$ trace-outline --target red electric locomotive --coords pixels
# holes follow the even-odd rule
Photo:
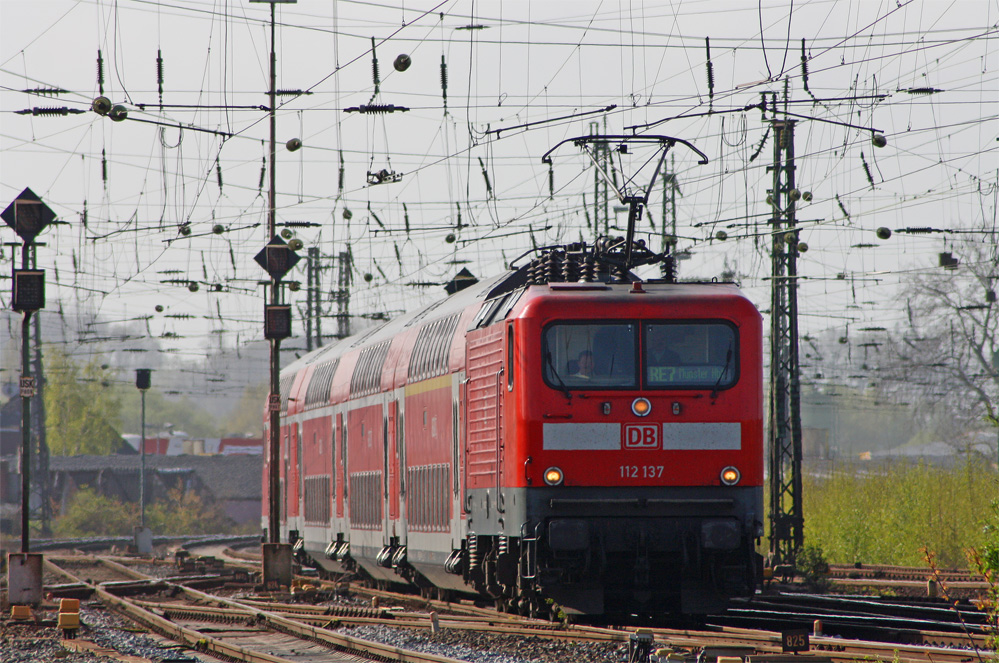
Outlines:
[[[753,543],[762,534],[763,424],[761,315],[733,284],[635,280],[626,267],[664,260],[639,243],[603,238],[595,244],[552,248],[527,266],[463,288],[446,299],[306,355],[282,372],[282,534],[303,558],[331,573],[362,572],[378,581],[413,583],[425,590],[474,592],[492,597],[502,607],[530,614],[556,607],[569,614],[697,614],[720,610],[730,597],[752,594],[763,569]]]

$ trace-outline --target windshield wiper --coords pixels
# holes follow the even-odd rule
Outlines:
[[[557,379],[561,389],[566,398],[571,402],[571,393],[556,369],[552,359],[552,353],[546,350],[546,361],[551,370],[552,375]]]
[[[730,366],[733,354],[732,344],[730,342],[726,355],[726,360],[718,379],[715,384],[710,394],[710,398],[713,400],[717,398],[719,387]]]

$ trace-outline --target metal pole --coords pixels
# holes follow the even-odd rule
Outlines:
[[[307,281],[306,292],[307,297],[306,312],[306,352],[311,351],[313,347],[312,322],[313,316],[313,281],[314,259],[315,247],[309,247],[307,255]]]
[[[51,536],[51,504],[50,495],[51,483],[49,470],[50,466],[50,455],[46,437],[44,396],[45,380],[41,336],[41,321],[39,315],[34,317],[33,324],[34,342],[34,367],[33,371],[36,378],[35,397],[39,400],[32,412],[35,421],[33,426],[37,447],[36,452],[38,461],[37,465],[38,475],[36,481],[39,485],[41,519],[41,530],[42,536]],[[32,269],[37,269],[37,248],[40,243],[33,243],[31,257]]]
[[[30,505],[31,432],[30,423],[30,403],[31,397],[28,390],[23,390],[21,394],[21,407],[22,411],[21,426],[21,494],[21,553],[28,553],[30,537],[29,527]],[[21,337],[22,378],[30,378],[31,374],[29,356],[29,344],[31,311],[27,310],[23,313]],[[29,241],[22,244],[22,269],[29,269]]]
[[[797,310],[797,231],[795,215],[795,200],[790,193],[795,189],[794,120],[770,119],[774,134],[774,151],[772,205],[771,379],[769,448],[770,510],[771,532],[770,553],[774,567],[794,568],[797,554],[804,542],[803,525],[801,467],[802,456]]]
[[[146,423],[145,390],[140,390],[141,398],[141,424],[140,447],[140,527],[145,528],[145,507],[146,503],[145,494],[145,441]]]
[[[271,408],[269,414],[269,438],[268,461],[269,467],[268,542],[273,543],[280,543],[280,516],[279,512],[280,496],[280,410]],[[270,6],[271,16],[270,87],[269,91],[270,155],[269,185],[268,241],[276,234],[276,118],[275,114],[276,98],[275,10],[273,1]],[[280,395],[280,339],[271,339],[270,352],[270,395]],[[269,295],[271,305],[278,305],[278,279],[272,276]]]

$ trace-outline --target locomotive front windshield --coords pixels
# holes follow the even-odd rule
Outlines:
[[[573,322],[555,323],[546,328],[543,337],[544,376],[549,385],[562,389],[638,388],[640,384],[645,389],[725,389],[734,385],[737,379],[738,347],[736,330],[731,324],[719,321],[621,322],[607,321],[579,323]]]
[[[637,347],[637,323],[604,322],[600,323],[562,323],[549,326],[544,334],[543,360],[545,364],[545,376],[548,383],[556,387],[583,388],[633,388],[638,386],[638,377],[636,369]]]
[[[644,381],[646,388],[700,388],[723,389],[731,386],[736,382],[737,352],[736,333],[734,327],[722,322],[647,323],[643,325]]]

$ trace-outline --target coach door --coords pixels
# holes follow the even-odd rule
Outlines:
[[[341,521],[338,525],[343,529],[342,519],[344,518],[344,505],[346,493],[345,469],[346,453],[346,436],[342,413],[337,413],[335,418],[334,443],[334,480],[335,510],[336,518]]]
[[[385,436],[387,457],[386,466],[388,478],[388,514],[390,535],[393,535],[394,523],[399,517],[400,485],[400,470],[398,436],[398,403],[395,399],[388,403],[387,429]]]
[[[452,425],[451,482],[452,502],[450,512],[451,516],[449,529],[452,537],[452,549],[459,549],[464,535],[461,526],[462,505],[461,500],[461,480],[464,470],[464,465],[462,461],[461,442],[464,438],[464,417],[458,416],[464,411],[465,403],[464,391],[466,386],[465,373],[461,372],[452,383]]]

